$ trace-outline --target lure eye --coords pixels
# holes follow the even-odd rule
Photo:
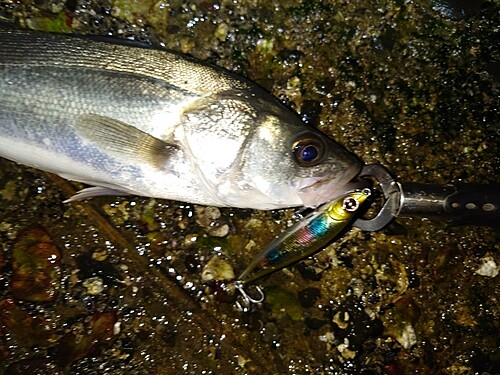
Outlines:
[[[322,160],[325,153],[325,146],[321,138],[314,134],[307,134],[302,136],[295,141],[293,145],[293,152],[295,159],[300,166],[309,167],[319,164]]]
[[[349,197],[343,200],[343,208],[345,211],[352,212],[356,211],[359,207],[359,202],[355,199],[353,197]]]

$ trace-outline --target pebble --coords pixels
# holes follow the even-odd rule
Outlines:
[[[104,289],[103,280],[99,277],[93,277],[87,279],[83,281],[83,286],[87,289],[87,293],[93,295],[97,295],[101,293]]]
[[[499,268],[494,259],[490,254],[487,254],[481,259],[482,263],[479,268],[474,272],[480,276],[484,276],[493,278],[497,276],[499,272]]]
[[[201,277],[203,281],[207,282],[217,280],[231,280],[235,278],[234,270],[232,266],[228,261],[223,258],[219,256],[213,256],[207,263],[203,268]]]

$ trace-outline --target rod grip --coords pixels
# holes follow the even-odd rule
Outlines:
[[[455,184],[443,185],[419,184],[405,184],[401,185],[402,193],[399,216],[404,217],[425,217],[431,219],[445,219],[454,225],[469,225],[488,226],[496,229],[500,229],[500,184],[472,184],[459,183]]]
[[[456,192],[447,198],[445,202],[445,211],[451,215],[453,219],[453,223],[459,225],[483,225],[495,228],[500,230],[500,184],[485,185],[475,184],[467,184],[462,183],[454,185]]]

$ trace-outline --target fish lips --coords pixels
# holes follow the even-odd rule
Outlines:
[[[341,174],[326,174],[323,176],[314,176],[297,179],[292,182],[297,192],[299,198],[305,207],[316,207],[341,195],[353,190],[353,185],[349,182],[360,172],[360,167],[354,166],[347,169]]]

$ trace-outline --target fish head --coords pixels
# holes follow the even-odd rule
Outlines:
[[[297,134],[292,144],[292,160],[295,164],[294,168],[295,174],[291,181],[291,187],[295,190],[297,195],[300,199],[303,206],[310,207],[315,207],[334,198],[350,189],[349,183],[360,171],[362,167],[361,161],[337,143],[319,132],[310,130]]]
[[[237,182],[249,192],[249,198],[261,209],[276,209],[297,206],[315,207],[338,196],[349,189],[345,185],[360,172],[362,165],[360,160],[337,143],[315,129],[305,126],[294,113],[283,107],[274,107],[271,111],[260,108],[258,122],[247,139],[243,155],[240,161],[241,177]],[[251,181],[246,178],[252,176]]]

